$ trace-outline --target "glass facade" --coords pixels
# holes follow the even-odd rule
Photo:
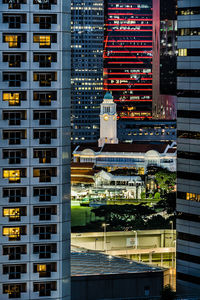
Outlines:
[[[71,23],[72,39],[71,50],[72,56],[71,60],[72,70],[71,76],[72,84],[72,115],[71,119],[72,125],[72,143],[74,144],[86,142],[96,142],[99,137],[99,122],[100,104],[103,99],[103,38],[104,16],[104,0],[72,0],[72,10]]]
[[[111,0],[107,0],[105,6],[105,23],[104,46],[104,90],[112,92],[114,100],[117,104],[117,111],[119,120],[126,119],[139,120],[152,118],[151,110],[152,108],[152,0],[121,0],[117,1]]]

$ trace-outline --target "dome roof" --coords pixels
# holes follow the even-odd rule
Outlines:
[[[105,100],[113,100],[113,98],[112,94],[108,91],[107,91],[104,97]]]

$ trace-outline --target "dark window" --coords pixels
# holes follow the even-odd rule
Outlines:
[[[33,228],[33,234],[35,235],[39,235],[39,239],[42,240],[47,239],[51,239],[51,235],[57,233],[57,226],[56,224],[53,224],[49,225],[34,225]]]
[[[3,255],[8,255],[10,261],[11,260],[19,260],[21,259],[21,255],[26,254],[27,254],[27,246],[25,245],[21,245],[17,246],[13,245],[11,246],[3,246]]]
[[[178,8],[178,15],[191,15],[200,14],[200,8],[198,7],[185,7],[183,8]]]
[[[56,129],[52,129],[50,130],[35,130],[33,131],[34,137],[34,139],[39,139],[39,144],[51,144],[51,139],[56,139],[57,137],[57,131]]]
[[[39,81],[39,85],[42,87],[49,87],[51,86],[51,82],[53,81],[57,81],[57,73],[55,72],[44,73],[34,72],[33,77],[34,75],[34,81]]]
[[[57,187],[55,186],[51,186],[53,187],[47,187],[35,188],[34,186],[33,195],[35,197],[39,197],[39,201],[51,201],[51,197],[53,196],[57,196]]]
[[[192,97],[196,98],[199,98],[200,96],[200,90],[177,90],[177,96],[180,97],[185,97],[194,98]]]
[[[177,219],[178,219],[194,222],[198,222],[199,224],[200,220],[200,216],[193,214],[185,213],[181,212],[177,212]]]
[[[51,163],[51,158],[56,158],[57,156],[57,149],[55,148],[51,148],[53,149],[34,149],[33,152],[33,157],[35,158],[39,158],[39,163]]]
[[[26,14],[8,14],[4,13],[3,16],[3,23],[8,23],[10,29],[15,28],[21,28],[21,24],[23,23],[27,23],[26,18]]]
[[[3,111],[3,120],[9,120],[9,125],[21,125],[21,120],[25,120],[27,119],[26,115],[26,111],[19,111],[21,110],[16,111],[12,110],[13,111]]]
[[[26,77],[26,72],[19,72],[13,73],[15,72],[10,73],[6,72],[3,72],[3,81],[8,81],[9,83],[9,87],[20,87],[22,81],[26,81],[27,80]]]
[[[51,292],[57,290],[57,282],[55,281],[50,281],[48,282],[43,282],[37,283],[33,283],[33,286],[34,292],[39,292],[39,296],[42,297],[47,296],[51,296]]]
[[[26,158],[27,157],[26,153],[26,149],[13,149],[11,150],[7,149],[3,149],[3,159],[9,159],[9,164],[20,164],[22,158]]]
[[[3,55],[3,62],[7,62],[9,63],[9,67],[21,67],[21,62],[25,62],[27,61],[26,54],[27,53],[8,53],[4,52]]]
[[[198,181],[200,181],[200,173],[194,173],[186,172],[178,171],[177,173],[177,177],[179,178],[191,180]]]
[[[193,283],[194,284],[200,284],[200,277],[198,277],[191,275],[178,272],[177,273],[177,280],[180,280]]]
[[[26,264],[21,264],[19,265],[3,265],[3,273],[4,275],[8,274],[9,275],[8,278],[11,279],[21,279],[21,274],[27,273],[26,266]]]
[[[34,111],[33,115],[33,119],[35,120],[39,120],[39,124],[42,125],[51,125],[51,120],[56,120],[57,118],[57,111],[55,110],[51,111]]]
[[[41,107],[42,106],[51,106],[51,101],[56,101],[57,99],[57,92],[53,91],[51,92],[33,92],[33,97],[34,101],[39,101]]]
[[[49,258],[51,258],[51,254],[53,253],[57,253],[57,244],[55,243],[51,244],[41,244],[43,245],[37,244],[33,245],[33,252],[34,254],[38,254],[40,259]]]
[[[51,206],[43,206],[35,207],[33,208],[34,216],[39,216],[39,220],[41,221],[46,220],[51,220],[51,216],[53,215],[57,215],[57,206],[55,205]]]
[[[26,191],[26,187],[22,187],[18,188],[3,188],[3,198],[9,198],[9,203],[20,202],[21,202],[21,197],[26,197],[27,195]]]
[[[51,67],[51,63],[53,62],[57,62],[57,53],[34,53],[34,62],[39,62],[39,67],[44,68]]]
[[[195,160],[199,160],[200,158],[200,154],[197,152],[193,152],[181,151],[177,151],[177,157],[179,158],[188,159]]]
[[[49,14],[47,15],[33,15],[33,23],[35,24],[39,24],[39,28],[42,29],[51,29],[51,25],[53,24],[57,24],[57,15],[53,14]]]
[[[181,232],[178,232],[177,240],[178,238],[178,240],[182,240],[196,243],[200,243],[200,236],[195,235]]]
[[[12,145],[21,144],[21,139],[26,139],[26,130],[21,130],[17,131],[11,130],[4,130],[3,133],[3,139],[8,139],[9,141],[9,145]]]

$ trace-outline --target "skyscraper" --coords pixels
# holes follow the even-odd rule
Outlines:
[[[140,120],[145,119],[152,119],[152,101],[152,0],[121,0],[117,1],[111,0],[107,0],[105,6],[105,26],[104,49],[104,91],[111,91],[117,106],[119,130],[120,130],[120,122],[124,119]]]
[[[103,61],[104,9],[104,0],[72,0],[72,82],[72,143],[95,142],[99,139],[99,122],[100,104],[103,98]]]
[[[177,50],[177,10],[176,8],[177,0],[153,0],[153,100],[152,107],[153,119],[162,120],[176,120],[176,72]]]
[[[65,1],[49,0],[0,0],[1,40],[0,50],[1,96],[0,102],[1,110],[0,126],[1,142],[0,159],[2,169],[0,183],[0,238],[1,242],[0,251],[0,295],[1,300],[13,298],[29,300],[43,298],[65,300],[70,299],[70,267],[69,263],[70,227],[70,151],[70,51],[70,0]]]
[[[178,95],[177,130],[178,140],[177,191],[177,250],[177,293],[185,295],[189,294],[200,295],[200,237],[200,178],[200,112],[200,5],[199,0],[186,1],[178,0],[178,50],[179,54],[177,66],[178,78],[177,83]]]

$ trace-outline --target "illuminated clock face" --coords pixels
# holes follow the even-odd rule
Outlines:
[[[106,115],[104,115],[104,119],[106,122],[109,118],[109,117],[106,113]]]

